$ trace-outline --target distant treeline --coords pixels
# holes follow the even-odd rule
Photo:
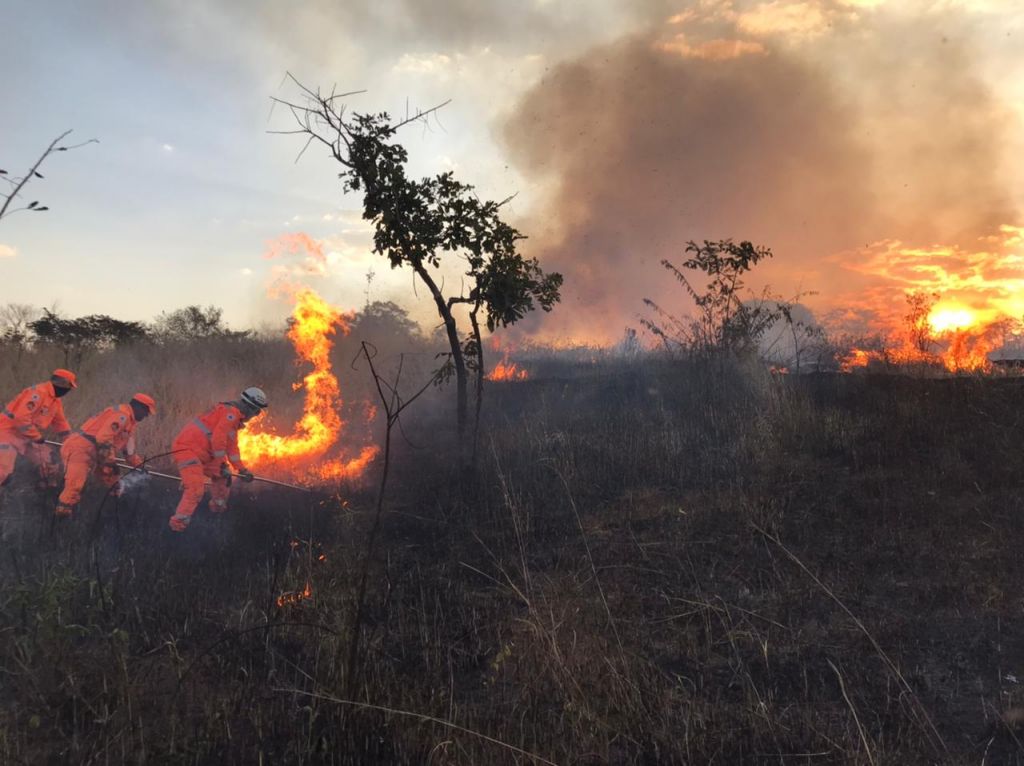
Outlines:
[[[85,354],[139,343],[156,344],[180,344],[213,340],[226,341],[256,340],[266,337],[279,338],[279,334],[263,335],[253,330],[232,330],[224,321],[222,309],[212,305],[204,307],[193,305],[160,314],[151,322],[124,321],[103,314],[69,317],[51,309],[41,309],[25,304],[10,303],[0,308],[0,345],[12,350],[23,351],[43,344],[61,350],[67,364],[80,364]],[[404,308],[390,301],[374,301],[350,317],[350,326],[363,334],[389,340],[403,340],[417,346],[427,340]]]

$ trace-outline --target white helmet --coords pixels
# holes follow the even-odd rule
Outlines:
[[[240,397],[242,402],[250,406],[256,411],[260,411],[268,407],[268,401],[266,395],[262,389],[255,387],[249,387],[242,392]]]

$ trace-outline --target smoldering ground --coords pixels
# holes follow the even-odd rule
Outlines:
[[[253,497],[242,487],[227,514],[211,515],[204,505],[184,537],[165,529],[177,492],[151,481],[141,496],[132,492],[97,520],[94,491],[81,516],[50,536],[48,507],[25,498],[27,536],[5,539],[0,564],[0,755],[8,762],[250,762],[421,763],[456,748],[468,762],[523,762],[522,750],[550,762],[657,762],[804,763],[807,759],[891,763],[1014,763],[1021,751],[1014,733],[991,727],[1004,707],[1020,703],[1019,535],[1023,517],[1015,508],[1022,460],[1015,421],[1024,393],[1017,380],[930,380],[869,376],[770,376],[761,367],[640,358],[537,365],[534,379],[490,387],[477,475],[456,470],[435,420],[411,421],[396,462],[368,583],[357,679],[351,681],[347,659],[374,498],[372,489],[313,506],[276,490]],[[304,591],[308,582],[312,597],[278,605],[280,596]]]

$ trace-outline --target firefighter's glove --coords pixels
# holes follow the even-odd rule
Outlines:
[[[220,476],[224,478],[229,479],[232,477],[232,473],[230,467],[227,463],[223,463],[220,468]]]
[[[238,477],[244,482],[249,483],[254,480],[254,474],[249,469],[245,468],[238,471]]]

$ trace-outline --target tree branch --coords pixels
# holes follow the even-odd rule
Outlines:
[[[21,208],[14,210],[9,210],[10,206],[30,180],[35,177],[43,177],[37,172],[39,168],[49,155],[55,151],[65,151],[83,146],[90,143],[99,143],[95,138],[69,147],[58,146],[57,145],[73,131],[69,129],[53,140],[25,175],[14,186],[13,190],[5,196],[3,203],[0,207],[0,219],[15,212],[19,212],[29,208]]]

